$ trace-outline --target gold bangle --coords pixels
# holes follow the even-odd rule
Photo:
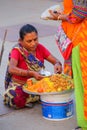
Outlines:
[[[21,69],[19,74],[22,76],[22,72]]]
[[[28,77],[29,75],[29,70],[26,70],[27,74]]]
[[[24,71],[20,70],[20,76],[28,76],[29,74],[29,70],[22,70]]]

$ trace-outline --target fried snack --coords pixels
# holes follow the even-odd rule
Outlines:
[[[62,91],[74,88],[74,86],[73,79],[69,76],[67,76],[63,74],[55,74],[57,75],[53,75],[50,77],[51,83],[52,81],[54,86],[56,90],[57,91]]]
[[[30,84],[26,84],[26,88],[25,89],[31,92],[42,93],[47,92],[45,93],[54,92],[58,92],[66,90],[73,89],[74,87],[73,79],[69,76],[67,76],[63,74],[55,74],[49,77],[46,77],[39,81],[38,81],[32,85],[33,84],[28,85]]]

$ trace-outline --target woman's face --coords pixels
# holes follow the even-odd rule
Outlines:
[[[38,34],[35,32],[30,32],[32,33],[27,33],[24,37],[23,41],[22,39],[21,42],[22,46],[29,51],[33,52],[34,51],[35,51],[38,44]]]
[[[69,21],[74,24],[76,23],[80,23],[83,19],[79,17],[75,16],[77,15],[71,14],[69,16]]]

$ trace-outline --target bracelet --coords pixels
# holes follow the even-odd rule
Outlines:
[[[22,77],[22,71],[20,69],[19,73]]]
[[[29,70],[26,70],[27,76],[29,76]]]
[[[29,76],[29,70],[23,70],[25,71],[20,70],[20,72],[19,72],[21,76]]]

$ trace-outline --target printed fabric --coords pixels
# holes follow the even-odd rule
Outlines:
[[[70,39],[68,38],[63,29],[62,26],[59,26],[57,30],[57,32],[55,36],[57,45],[64,59],[66,60],[70,58],[72,50],[72,43]]]
[[[55,36],[57,45],[64,59],[64,72],[67,76],[68,75],[72,76],[72,72],[71,61],[72,45],[72,43],[70,39],[68,38],[63,29],[62,26],[59,26],[57,30],[57,32]]]
[[[4,95],[3,99],[4,97],[4,104],[10,107],[12,107],[16,109],[20,108],[24,108],[22,107],[27,106],[25,105],[31,102],[35,102],[39,100],[39,96],[31,94],[32,95],[30,95],[26,93],[22,90],[22,86],[19,84],[14,82],[10,82],[7,90],[5,91]]]
[[[17,45],[13,47],[17,49],[18,49],[24,58],[27,64],[29,70],[40,71],[41,68],[45,68],[43,63],[39,60],[33,55],[30,53],[27,57],[24,52],[24,47],[23,49],[21,45],[20,47],[20,44]],[[5,89],[7,89],[10,81],[11,81],[11,75],[8,71],[8,65],[7,68],[5,78]],[[10,59],[10,52],[9,54],[9,61]],[[8,64],[9,66],[9,62],[8,60]]]

